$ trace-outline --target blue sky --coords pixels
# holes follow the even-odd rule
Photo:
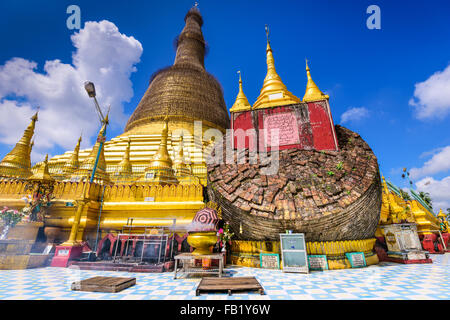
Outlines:
[[[302,98],[306,87],[305,58],[309,59],[312,76],[319,88],[330,95],[330,103],[334,120],[359,133],[374,150],[384,175],[400,186],[406,186],[401,177],[401,167],[411,168],[418,188],[431,193],[435,202],[442,206],[450,206],[450,69],[446,69],[450,63],[450,3],[446,1],[359,1],[353,0],[333,1],[255,0],[215,1],[199,1],[199,7],[204,19],[203,33],[210,49],[205,61],[207,70],[218,78],[223,86],[227,108],[231,108],[237,93],[237,69],[242,71],[245,92],[251,104],[256,100],[266,73],[264,24],[269,24],[276,68],[289,91]],[[21,82],[23,78],[2,77],[7,62],[16,57],[37,63],[32,75],[46,75],[45,61],[61,60],[56,63],[59,67],[72,65],[76,49],[70,37],[78,31],[66,28],[66,8],[73,3],[81,8],[81,28],[88,21],[110,21],[118,28],[118,32],[129,38],[121,44],[127,47],[126,61],[120,65],[127,69],[117,76],[127,90],[109,99],[117,113],[117,119],[108,133],[109,139],[121,133],[127,118],[133,111],[148,86],[148,81],[153,72],[174,62],[173,40],[184,26],[183,17],[194,1],[175,0],[161,1],[23,1],[17,0],[0,4],[0,115],[1,157],[7,153],[26,127],[34,107],[39,103],[44,111],[46,98],[39,93],[27,93],[33,90],[33,84]],[[71,110],[77,110],[83,120],[82,109],[75,102],[52,120],[69,129],[57,132],[58,139],[44,133],[45,119],[39,122],[36,129],[37,135],[36,148],[34,161],[47,152],[56,155],[73,148],[81,130],[92,139],[84,139],[83,148],[92,145],[97,128],[97,119],[86,121],[86,128],[72,119]],[[374,4],[381,8],[381,30],[370,30],[366,27],[367,7]],[[94,57],[102,55],[95,51],[95,44],[102,45],[102,41],[98,40],[77,57],[87,58],[92,49]],[[82,74],[92,80],[98,76],[87,68]],[[114,88],[113,80],[107,79],[104,88]],[[64,107],[64,100],[59,98],[51,101]],[[80,98],[83,103],[93,103],[86,98]],[[37,77],[38,86],[46,81]],[[121,59],[120,55],[113,55],[111,59]],[[104,100],[110,94],[103,91]],[[9,88],[15,85],[24,89]],[[19,122],[19,114],[25,119]]]

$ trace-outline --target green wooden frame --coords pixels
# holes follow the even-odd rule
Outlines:
[[[277,269],[280,269],[280,255],[276,253],[260,253],[260,268],[263,268],[263,266],[262,261],[262,257],[265,256],[275,256],[277,257],[277,261],[278,265]],[[263,269],[272,269],[270,268],[265,268]]]
[[[364,252],[354,252],[350,253],[345,253],[346,256],[350,263],[352,268],[357,268],[366,267],[367,265],[367,264]],[[352,259],[353,254],[354,255],[362,255],[364,259],[363,258],[364,264],[363,266],[354,266]]]
[[[317,270],[315,271],[329,270],[328,261],[327,256],[325,255],[308,255],[308,260],[309,270]],[[310,260],[311,256],[313,258],[324,258],[326,263],[324,269],[316,268],[311,267]]]

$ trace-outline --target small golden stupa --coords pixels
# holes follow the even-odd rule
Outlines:
[[[110,181],[109,175],[106,171],[106,164],[104,150],[102,142],[104,140],[104,136],[106,128],[108,121],[108,114],[97,137],[97,140],[88,157],[84,159],[77,170],[71,175],[71,180],[76,181],[81,181],[84,179],[90,180],[92,174],[99,150],[101,148],[96,170],[95,172],[94,181],[102,183]]]
[[[317,85],[315,83],[312,79],[309,66],[308,65],[308,60],[306,60],[307,83],[305,94],[302,101],[306,102],[322,100],[330,98],[329,97],[329,96],[321,92]]]
[[[276,71],[275,66],[273,54],[270,44],[268,27],[266,25],[267,45],[266,51],[267,69],[267,73],[265,78],[263,84],[260,94],[253,106],[253,109],[267,108],[270,107],[287,105],[292,104],[296,104],[301,102],[301,100],[290,92],[289,92]]]
[[[65,164],[63,168],[63,174],[68,175],[69,175],[76,171],[79,167],[79,154],[80,144],[82,140],[81,134],[76,145],[76,146],[70,158],[69,159]]]
[[[32,147],[31,140],[34,134],[35,124],[38,119],[38,112],[36,112],[31,119],[32,120],[26,129],[22,137],[12,150],[6,155],[0,163],[0,178],[4,177],[27,178],[32,175],[30,155]]]
[[[251,106],[246,96],[243,91],[242,80],[240,71],[238,71],[239,75],[239,91],[237,96],[235,102],[230,110],[230,113],[234,112],[238,112],[250,110]]]
[[[48,167],[48,155],[47,153],[43,162],[39,164],[38,168],[31,176],[27,178],[30,181],[36,181],[47,182],[47,183],[55,181],[53,177],[50,175]]]
[[[150,162],[149,166],[145,169],[143,177],[138,181],[143,182],[148,182],[162,184],[174,184],[179,183],[175,177],[175,173],[172,167],[173,163],[167,149],[168,125],[168,119],[167,115],[164,119],[164,124],[161,141],[158,150]]]
[[[119,183],[124,184],[133,182],[135,179],[133,176],[133,171],[132,166],[130,162],[130,154],[131,142],[130,137],[127,142],[127,144],[123,157],[121,161],[116,168],[115,173],[111,176],[111,180],[115,183]]]

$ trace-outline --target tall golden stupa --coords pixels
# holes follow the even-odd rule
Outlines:
[[[177,46],[174,64],[158,71],[152,76],[147,90],[125,126],[124,133],[104,143],[104,154],[107,174],[114,175],[129,147],[129,162],[136,180],[145,171],[151,158],[158,150],[162,137],[162,133],[165,123],[164,119],[167,115],[169,123],[169,130],[167,140],[167,146],[169,154],[174,154],[179,148],[181,141],[184,149],[184,156],[189,158],[193,174],[200,179],[201,184],[206,184],[206,168],[202,153],[208,142],[194,142],[194,121],[202,121],[202,134],[209,129],[216,129],[224,133],[230,122],[220,83],[211,74],[206,71],[204,66],[205,44],[201,28],[204,23],[198,7],[192,7],[185,16],[185,26],[176,41]],[[49,160],[50,172],[57,174],[65,166],[71,161],[74,151],[68,151],[62,155],[56,156]],[[80,164],[91,154],[92,148],[78,151],[78,160]]]

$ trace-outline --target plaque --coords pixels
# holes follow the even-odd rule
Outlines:
[[[278,99],[282,99],[283,97],[283,93],[281,92],[277,92],[279,93],[274,93],[269,95],[269,101]]]
[[[270,147],[277,146],[276,141],[272,141],[272,135],[275,135],[276,130],[278,130],[278,134],[279,140],[278,146],[291,145],[300,143],[299,138],[299,133],[297,121],[296,117],[293,113],[289,112],[287,113],[277,113],[266,115],[264,117],[264,127],[266,135],[266,145]]]
[[[363,252],[354,252],[352,253],[345,253],[345,254],[347,258],[350,262],[352,268],[366,267],[366,262],[365,257]]]
[[[145,178],[148,179],[153,179],[155,175],[154,172],[149,172],[151,173],[146,173]]]
[[[297,233],[299,234],[292,233],[294,234],[280,234],[280,244],[282,256],[283,272],[296,272],[307,273],[309,272],[307,255],[305,242],[305,238],[303,233]]]
[[[326,270],[330,269],[328,267],[327,256],[325,255],[308,255],[309,269],[312,270]]]
[[[383,226],[386,241],[389,251],[394,252],[402,252],[406,250],[421,250],[422,248],[417,231],[415,224],[391,224]]]
[[[279,269],[280,267],[280,265],[279,254],[260,253],[260,267],[266,269]]]
[[[154,202],[154,197],[146,197],[145,196],[144,201],[150,202]]]

